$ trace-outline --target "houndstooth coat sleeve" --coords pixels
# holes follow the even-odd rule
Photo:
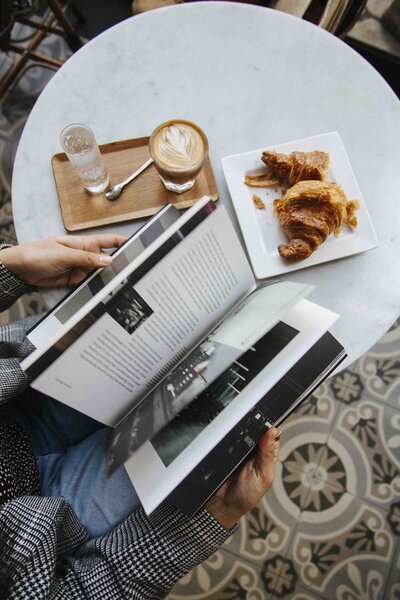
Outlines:
[[[197,565],[213,555],[235,530],[225,530],[205,509],[191,519],[165,503],[147,517],[141,508],[107,534],[91,541],[70,506],[62,497],[22,496],[0,506],[0,598],[13,598],[19,600],[71,599],[78,600],[158,600],[165,598],[175,583]],[[35,317],[0,326],[0,402],[6,402],[23,390],[29,383],[18,362],[34,349],[24,334],[39,317]],[[8,308],[21,294],[32,289],[15,277],[0,263],[0,311]]]
[[[27,377],[20,367],[20,361],[33,351],[34,347],[26,337],[26,333],[41,316],[33,316],[22,320],[0,325],[0,404],[8,401],[23,391],[29,382]],[[34,289],[20,280],[11,273],[0,261],[0,312],[9,308],[22,294]]]

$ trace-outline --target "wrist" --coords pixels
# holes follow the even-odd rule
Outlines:
[[[16,247],[11,246],[0,249],[0,259],[5,268],[9,270],[12,274],[18,276],[18,268],[17,266],[18,260],[16,256]]]
[[[20,281],[23,285],[32,287],[32,284],[25,279],[22,275],[21,270],[21,264],[22,260],[20,256],[19,246],[3,245],[0,248],[0,261],[3,266],[15,279]]]
[[[15,279],[28,288],[35,289],[35,282],[31,275],[31,270],[29,267],[29,253],[23,246],[25,245],[19,245],[15,246],[11,246],[0,249],[0,261],[5,268],[13,275]]]
[[[224,529],[229,530],[235,527],[242,515],[233,510],[226,505],[223,501],[218,498],[214,496],[206,503],[205,508],[209,513]]]

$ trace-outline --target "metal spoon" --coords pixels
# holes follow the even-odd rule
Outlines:
[[[111,201],[116,200],[119,196],[123,188],[133,180],[149,166],[153,163],[153,159],[150,158],[138,169],[126,179],[120,183],[113,186],[105,193],[106,198]]]

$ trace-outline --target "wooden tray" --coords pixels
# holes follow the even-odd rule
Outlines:
[[[219,199],[214,175],[209,157],[197,178],[193,188],[181,194],[167,191],[163,185],[153,165],[149,167],[125,188],[118,199],[114,201],[107,200],[104,193],[92,194],[86,191],[65,154],[61,153],[52,156],[52,164],[64,226],[67,231],[75,231],[128,220],[144,218],[154,214],[168,202],[180,209],[191,207],[202,195],[208,195],[215,201]],[[110,178],[110,186],[125,179],[150,157],[148,147],[149,136],[133,139],[108,143],[99,146]]]

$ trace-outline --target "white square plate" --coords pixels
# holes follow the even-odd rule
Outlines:
[[[377,237],[363,198],[341,139],[336,131],[324,134],[289,142],[272,147],[255,150],[222,158],[221,163],[256,278],[267,278],[351,255],[374,248],[378,245]],[[326,180],[339,184],[344,191],[348,200],[357,199],[360,207],[355,212],[358,222],[357,227],[352,230],[347,225],[343,225],[341,233],[336,237],[331,234],[307,259],[294,263],[286,263],[279,254],[277,248],[278,244],[287,243],[287,239],[273,210],[273,199],[282,196],[282,187],[260,188],[247,186],[244,182],[246,174],[266,170],[260,158],[265,149],[286,153],[297,151],[306,151],[319,150],[327,152],[330,157],[330,166],[326,174]],[[253,194],[257,195],[265,202],[265,211],[254,207]]]

